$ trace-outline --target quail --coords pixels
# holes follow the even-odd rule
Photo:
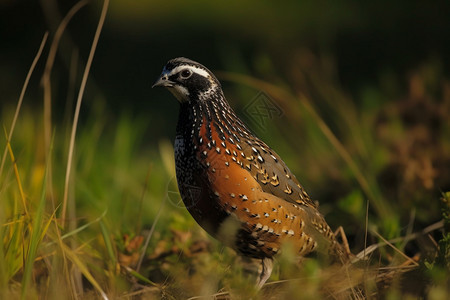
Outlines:
[[[186,58],[180,57],[168,61],[153,87],[160,86],[167,88],[176,98],[180,104],[179,114],[174,145],[177,182],[180,194],[187,209],[199,225],[211,235],[232,248],[243,258],[260,263],[256,276],[258,289],[264,284],[272,272],[273,258],[279,252],[283,242],[290,242],[299,258],[313,252],[322,253],[334,261],[343,262],[347,259],[345,253],[323,216],[319,213],[317,205],[308,195],[297,179],[277,153],[251,132],[231,108],[223,93],[220,83],[213,73],[201,64]],[[223,227],[232,219],[234,226]]]

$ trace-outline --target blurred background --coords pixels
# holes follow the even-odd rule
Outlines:
[[[208,1],[112,1],[95,55],[82,106],[80,127],[88,125],[88,117],[100,113],[107,131],[113,131],[125,114],[131,120],[140,120],[138,149],[157,148],[160,140],[173,140],[179,105],[168,92],[162,89],[151,90],[151,85],[169,59],[184,56],[198,61],[217,73],[223,83],[225,92],[232,105],[249,126],[285,159],[315,199],[335,205],[339,198],[355,197],[355,174],[342,174],[348,168],[314,123],[300,105],[287,99],[277,99],[263,88],[224,76],[220,71],[250,76],[282,88],[291,93],[305,94],[320,116],[360,165],[361,173],[372,173],[373,181],[390,194],[386,202],[403,203],[406,216],[418,191],[428,192],[434,199],[449,187],[449,156],[448,140],[449,92],[450,34],[449,3],[444,1],[430,4],[419,1],[381,1],[374,3],[360,3],[356,1],[287,1],[281,4],[270,1],[231,1],[220,3]],[[25,76],[45,32],[49,31],[51,40],[64,17],[77,1],[2,1],[0,22],[1,108],[15,107]],[[72,116],[80,80],[96,28],[102,3],[91,0],[73,16],[63,33],[52,71],[52,121],[56,129]],[[254,123],[247,107],[259,92],[267,93],[282,115],[269,118],[263,125]],[[43,108],[41,79],[46,60],[41,58],[25,96],[24,105],[37,113]],[[4,124],[10,123],[11,115],[2,119]],[[430,203],[426,201],[423,208],[428,211]],[[441,139],[447,137],[445,145]]]
[[[449,73],[450,42],[448,38],[450,23],[447,17],[450,5],[445,1],[438,1],[432,5],[419,1],[380,1],[376,3],[360,3],[356,1],[287,1],[282,5],[268,1],[213,3],[209,1],[134,1],[118,1],[111,2],[90,77],[89,92],[102,94],[107,100],[106,109],[114,114],[124,109],[136,112],[143,111],[160,124],[177,115],[172,112],[176,107],[164,91],[151,91],[150,86],[167,60],[179,56],[186,56],[202,63],[211,69],[249,74],[268,80],[278,78],[290,83],[294,80],[290,72],[294,67],[303,73],[316,72],[346,92],[355,104],[362,105],[365,91],[379,87],[391,93],[406,89],[409,76],[425,64],[437,69],[439,77]],[[23,80],[45,31],[53,34],[67,12],[78,1],[14,1],[2,0],[1,5],[1,50],[2,102],[15,102]],[[65,107],[71,56],[76,55],[79,62],[78,75],[82,73],[81,67],[86,60],[100,12],[101,2],[92,1],[73,17],[64,33],[53,73],[56,78],[54,106],[57,110]],[[151,133],[164,136],[171,133],[169,125]],[[38,84],[31,84],[30,96],[38,88]],[[86,100],[85,105],[90,106],[94,100]],[[32,101],[32,105],[40,106],[38,101]],[[34,76],[39,81],[39,69]]]
[[[145,228],[152,224],[159,204],[168,192],[174,191],[171,144],[174,138],[179,104],[166,90],[150,88],[169,59],[184,56],[202,63],[217,74],[231,105],[253,131],[279,153],[315,200],[320,201],[322,211],[333,228],[342,225],[350,238],[352,247],[359,251],[363,246],[366,202],[369,198],[369,224],[389,238],[421,229],[441,219],[440,193],[450,190],[450,2],[400,1],[282,1],[141,1],[111,1],[95,55],[81,109],[73,186],[80,215],[97,215],[106,207],[117,236],[132,230],[138,208]],[[9,128],[25,77],[45,32],[49,31],[49,39],[28,87],[12,144],[18,157],[27,157],[24,174],[31,186],[35,177],[32,166],[44,158],[40,136],[42,131],[43,93],[41,82],[50,44],[62,20],[78,1],[20,1],[2,0],[0,4],[0,113],[3,127]],[[51,75],[51,115],[52,129],[65,145],[55,151],[55,197],[61,194],[69,131],[81,78],[103,4],[99,1],[88,1],[71,19],[63,33]],[[182,222],[174,217],[191,218],[176,205],[166,210],[165,221],[176,226]],[[255,117],[252,105],[262,98],[278,112]],[[142,190],[150,173],[147,200],[138,205]],[[406,246],[406,254],[414,254],[421,245]]]

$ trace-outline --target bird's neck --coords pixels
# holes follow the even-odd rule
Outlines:
[[[202,126],[206,132],[205,139],[211,139],[211,131],[214,130],[218,133],[220,137],[234,135],[238,134],[241,137],[245,137],[251,134],[249,130],[237,116],[224,97],[223,94],[218,94],[206,100],[198,100],[181,103],[181,105],[177,127],[177,136],[183,137],[186,142],[190,141],[194,141],[200,137],[200,131]]]

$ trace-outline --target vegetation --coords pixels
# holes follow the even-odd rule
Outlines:
[[[274,7],[263,1],[260,13],[278,25],[271,28],[248,7],[244,10],[255,25],[247,28],[243,13],[228,30],[222,23],[238,3],[231,0],[229,8],[198,1],[219,15],[217,19],[199,17],[203,10],[194,11],[184,4],[138,4],[130,8],[128,2],[118,1],[109,8],[113,24],[103,24],[109,2],[102,6],[89,5],[92,21],[76,28],[77,16],[87,9],[88,2],[81,1],[66,9],[65,15],[32,51],[38,54],[22,57],[29,71],[21,93],[14,93],[13,82],[5,91],[0,106],[4,134],[0,141],[0,299],[180,299],[205,297],[248,299],[384,298],[395,299],[414,298],[445,299],[450,297],[450,83],[445,67],[445,54],[432,55],[401,68],[396,61],[361,81],[340,70],[338,59],[345,66],[346,60],[318,41],[332,35],[335,23],[343,24],[337,30],[349,27],[348,17],[364,28],[370,28],[357,13],[358,8],[345,1],[330,18],[307,18],[284,32],[280,26],[297,20],[295,14],[283,14],[301,8],[315,12],[314,6],[290,3],[286,8]],[[232,105],[255,132],[281,155],[312,196],[320,201],[323,214],[333,228],[343,227],[356,262],[344,270],[322,265],[312,257],[299,264],[287,244],[277,261],[270,282],[257,292],[242,274],[233,252],[208,236],[195,222],[184,207],[176,188],[172,142],[177,102],[162,92],[148,90],[146,103],[137,101],[150,85],[150,76],[157,77],[167,57],[159,57],[156,49],[132,67],[140,74],[148,60],[151,68],[145,72],[147,87],[133,85],[130,78],[120,77],[110,85],[106,76],[123,75],[128,58],[102,44],[102,29],[105,43],[121,43],[109,35],[131,15],[140,23],[146,15],[163,32],[153,35],[164,49],[173,26],[191,24],[186,30],[193,39],[207,31],[231,30],[238,36],[235,41],[216,41],[225,72],[216,72]],[[315,24],[322,34],[308,46],[300,46],[291,40],[292,36],[310,39],[307,29]],[[250,50],[239,47],[239,30],[246,27],[254,45]],[[80,35],[87,40],[78,41],[69,33],[82,32],[86,25],[93,26],[92,35]],[[256,112],[253,105],[262,99],[273,109]],[[201,43],[185,49],[187,54],[204,49]],[[49,12],[55,1],[42,1],[43,10]],[[283,43],[293,43],[288,52],[280,53]],[[55,15],[49,14],[47,23],[55,25]],[[387,13],[384,31],[393,17]],[[137,26],[128,24],[132,32],[138,32]],[[98,71],[104,64],[109,73]],[[181,14],[180,21],[168,22]],[[122,98],[122,89],[130,96]],[[416,12],[422,8],[411,5]]]

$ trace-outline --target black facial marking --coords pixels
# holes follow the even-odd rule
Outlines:
[[[194,73],[187,79],[182,82],[184,86],[188,89],[190,95],[197,95],[197,96],[201,93],[206,91],[211,88],[211,82],[206,78],[196,73]]]

